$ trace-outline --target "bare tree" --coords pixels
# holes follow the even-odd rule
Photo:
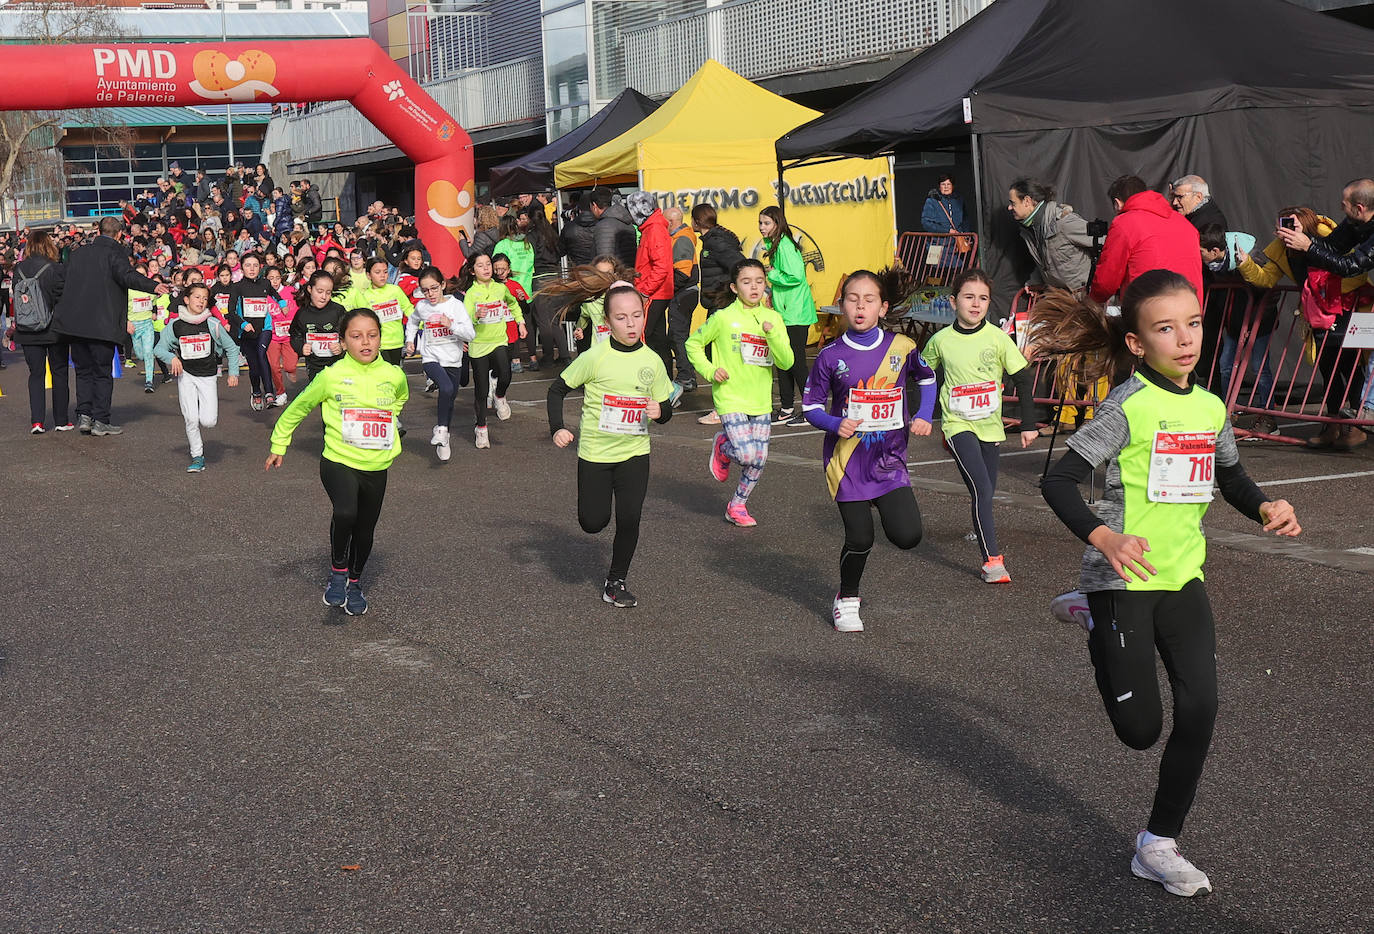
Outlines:
[[[17,182],[25,181],[61,191],[65,178],[56,144],[63,122],[74,119],[90,125],[100,146],[130,154],[134,135],[128,127],[109,124],[99,109],[72,111],[30,110],[0,112],[0,197],[13,204]],[[99,0],[29,0],[21,3],[8,3],[6,9],[24,11],[19,30],[22,40],[32,44],[59,44],[122,40],[129,37],[116,9]]]

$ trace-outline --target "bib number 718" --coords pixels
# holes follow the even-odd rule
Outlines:
[[[1213,467],[1214,461],[1213,457],[1204,457],[1194,456],[1189,458],[1190,462],[1190,483],[1211,482],[1213,478]]]

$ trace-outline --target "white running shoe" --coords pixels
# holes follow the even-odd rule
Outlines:
[[[431,446],[436,446],[440,443],[440,439],[442,431],[442,426],[436,425],[433,430],[431,438],[429,442]]]
[[[508,420],[511,416],[511,408],[505,397],[496,397],[494,406],[498,419],[503,421]]]
[[[495,401],[494,389],[491,389],[487,397],[487,409],[489,410],[494,407]]]
[[[275,407],[285,407],[288,402],[288,394],[284,393],[278,393],[275,397]]]
[[[1135,876],[1162,884],[1166,891],[1181,897],[1210,894],[1212,890],[1208,877],[1181,854],[1173,838],[1158,838],[1154,842],[1142,845],[1145,834],[1144,830],[1137,835],[1135,851],[1130,868]]]
[[[841,632],[864,632],[864,625],[859,616],[861,597],[841,597],[837,595],[833,607],[833,624],[836,631]]]
[[[489,449],[490,445],[487,426],[475,427],[475,447],[479,449]]]
[[[442,462],[448,462],[451,456],[450,431],[448,428],[436,427],[436,436],[438,440],[434,442],[436,447],[438,459]]]
[[[1094,623],[1086,596],[1080,591],[1075,590],[1055,597],[1051,602],[1050,609],[1053,616],[1062,622],[1079,625],[1089,634],[1093,629]]]

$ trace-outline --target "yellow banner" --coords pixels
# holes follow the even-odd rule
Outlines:
[[[890,163],[887,158],[845,160],[787,170],[785,180],[788,188],[785,199],[779,198],[774,164],[699,165],[689,168],[645,169],[642,174],[642,187],[654,195],[662,208],[677,204],[690,219],[690,208],[699,203],[712,203],[718,211],[718,223],[740,237],[744,254],[762,260],[763,247],[758,228],[758,212],[771,205],[781,204],[807,263],[807,274],[818,309],[834,304],[840,279],[859,268],[877,270],[891,263],[896,249]]]

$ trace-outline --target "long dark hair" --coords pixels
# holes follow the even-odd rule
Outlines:
[[[1136,362],[1124,340],[1128,333],[1139,333],[1139,312],[1146,301],[1175,292],[1197,293],[1195,285],[1179,273],[1164,268],[1144,272],[1129,284],[1121,295],[1121,313],[1116,316],[1107,315],[1102,306],[1088,299],[1081,299],[1066,289],[1053,289],[1046,292],[1030,309],[1028,323],[1030,356],[1072,355],[1076,378],[1089,382],[1105,377],[1115,381],[1124,376]]]
[[[782,208],[778,206],[768,206],[760,211],[760,215],[769,217],[775,223],[775,231],[773,237],[767,239],[768,246],[765,252],[766,259],[772,264],[777,250],[785,237],[795,245],[795,240]]]
[[[562,296],[571,300],[572,304],[581,304],[604,295],[616,281],[632,282],[637,274],[634,270],[625,268],[619,261],[608,257],[602,257],[598,259],[610,259],[614,267],[610,273],[601,272],[595,264],[574,266],[570,269],[566,278],[557,280],[541,289],[535,294],[544,295]]]

